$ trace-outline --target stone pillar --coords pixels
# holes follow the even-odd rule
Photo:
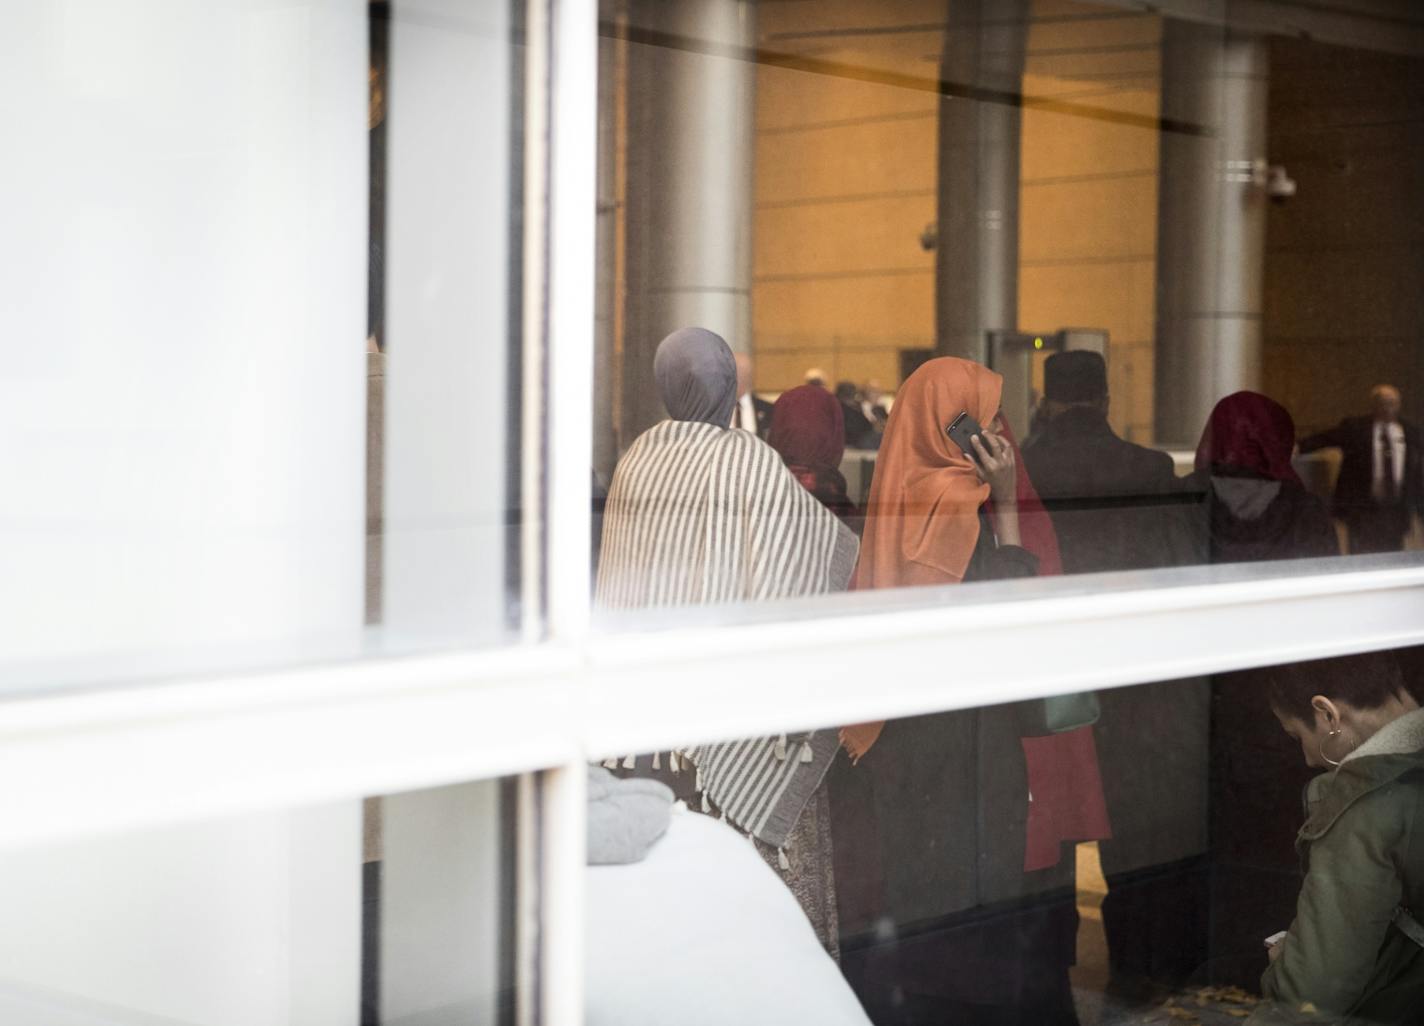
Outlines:
[[[960,356],[982,362],[987,359],[987,331],[1017,329],[1018,216],[1020,172],[1021,96],[1028,0],[951,0],[941,66],[941,80],[949,85],[940,102],[938,161],[938,226],[936,252],[936,337],[938,354]],[[957,87],[969,86],[971,96],[953,95]]]
[[[751,352],[752,191],[755,65],[745,57],[754,43],[754,8],[750,0],[632,0],[629,6],[627,172],[625,317],[619,443],[626,447],[636,434],[664,416],[652,375],[652,358],[659,340],[674,329],[696,324],[721,334],[735,350]]]
[[[1258,388],[1261,376],[1263,268],[1266,193],[1254,180],[1256,167],[1265,168],[1268,56],[1264,39],[1173,19],[1165,21],[1162,49],[1162,115],[1167,124],[1161,136],[1155,366],[1155,439],[1158,445],[1194,447],[1215,402],[1233,391]]]

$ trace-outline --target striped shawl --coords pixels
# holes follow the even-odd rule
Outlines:
[[[797,482],[774,450],[750,433],[693,422],[664,421],[642,434],[618,463],[608,497],[596,593],[598,607],[616,609],[754,601],[814,595],[844,588],[853,569],[858,543],[853,533]],[[826,774],[837,748],[834,730],[786,738],[763,738],[701,746],[686,753],[696,766],[701,788],[738,827],[779,848]]]

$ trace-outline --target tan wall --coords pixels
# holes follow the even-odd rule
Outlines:
[[[758,67],[753,308],[758,390],[777,391],[800,384],[807,368],[817,365],[832,378],[897,384],[899,348],[933,346],[934,302],[934,256],[922,248],[918,238],[935,216],[936,97],[934,93],[764,65]],[[896,68],[933,76],[936,64],[919,56],[939,52],[938,32],[884,34],[873,30],[894,26],[935,24],[943,15],[943,0],[887,3],[833,0],[814,4],[765,4],[758,9],[760,46],[865,68]]]
[[[753,301],[758,390],[778,391],[799,383],[808,366],[821,366],[831,378],[898,384],[899,350],[934,345],[934,254],[921,248],[919,236],[935,219],[937,95],[931,92],[764,65],[758,69],[755,251]],[[1028,109],[1023,124],[1021,220],[1020,327],[1042,331],[1064,326],[1105,328],[1110,332],[1114,422],[1138,439],[1150,435],[1157,150],[1156,130],[1105,119]],[[1090,5],[1038,0],[1030,32],[1025,91],[1032,96],[1064,99],[1093,109],[1157,117],[1159,19]],[[943,1],[834,0],[815,4],[765,4],[759,10],[759,44],[766,49],[935,79],[942,42]]]
[[[1021,174],[1019,320],[1025,330],[1048,331],[1063,326],[1107,329],[1110,341],[1109,368],[1112,425],[1123,435],[1139,442],[1151,439],[1158,165],[1158,135],[1152,124],[1160,112],[1160,18],[1081,4],[1038,0],[1029,36],[1024,88],[1025,96],[1079,105],[1082,113],[1056,113],[1028,106],[1023,117]],[[1114,113],[1137,115],[1137,124],[1112,120]],[[1071,19],[1067,16],[1097,12],[1103,17]]]

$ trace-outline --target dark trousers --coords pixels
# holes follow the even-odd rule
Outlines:
[[[1068,889],[992,908],[958,914],[896,937],[892,931],[842,939],[841,969],[876,1026],[1078,1026],[1069,975],[1075,956],[1078,917],[1075,892]]]
[[[1110,969],[1115,989],[1129,994],[1134,988],[1150,989],[1153,985],[1175,987],[1194,979],[1208,959],[1208,865],[1205,857],[1199,856],[1131,872],[1107,875],[1108,893],[1102,904],[1102,919],[1109,952]]]
[[[1349,536],[1350,554],[1362,554],[1400,551],[1410,526],[1409,510],[1401,503],[1377,505],[1354,511],[1346,519]]]

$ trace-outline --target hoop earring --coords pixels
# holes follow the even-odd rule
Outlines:
[[[1330,739],[1338,737],[1342,735],[1342,730],[1339,728],[1334,728],[1328,734],[1326,740],[1319,745],[1318,749],[1321,759],[1331,767],[1338,767],[1343,762],[1343,758],[1340,760],[1331,759],[1325,751],[1326,746]]]

